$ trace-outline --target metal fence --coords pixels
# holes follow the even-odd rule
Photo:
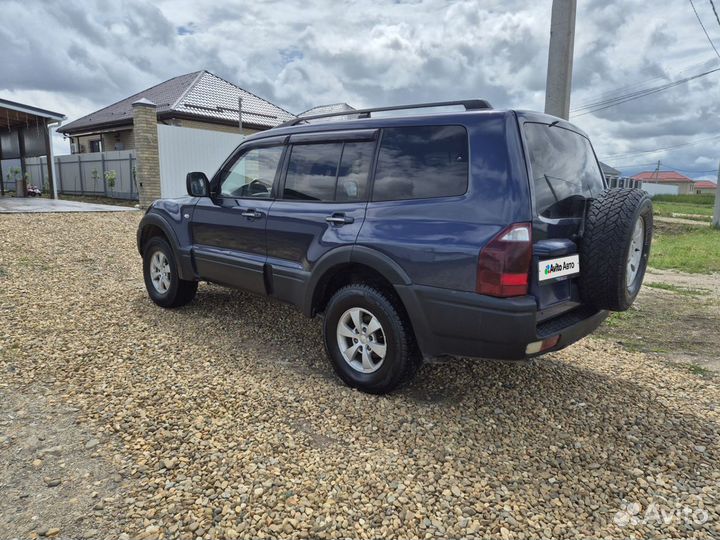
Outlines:
[[[128,150],[55,156],[58,193],[78,195],[102,196],[120,199],[138,200],[138,193],[135,177],[135,171],[136,159],[134,150]],[[49,190],[47,174],[47,157],[26,158],[26,170],[30,177],[28,183],[41,186],[45,193]]]

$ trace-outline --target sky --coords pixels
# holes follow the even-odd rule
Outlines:
[[[59,2],[51,0],[0,0],[0,97],[63,113],[70,121],[172,77],[204,68],[294,113],[325,103],[345,102],[358,107],[486,97],[496,108],[543,110],[551,8],[551,0],[498,0],[450,2],[438,0],[290,1],[158,0],[150,3],[137,0]],[[635,100],[585,114],[587,109],[571,110],[619,96],[653,88],[720,67],[720,55],[712,51],[688,0],[582,0],[578,2],[570,120],[589,134],[600,159],[628,174],[654,169],[658,159],[663,170],[676,169],[693,178],[716,179],[720,150],[720,71]],[[709,0],[692,0],[714,44],[720,51],[720,23]],[[55,153],[69,153],[69,144],[57,133],[54,139]]]

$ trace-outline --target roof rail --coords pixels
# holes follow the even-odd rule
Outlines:
[[[388,111],[404,110],[462,105],[467,111],[474,110],[491,109],[492,107],[488,101],[483,99],[468,100],[423,103],[394,106],[340,111],[296,118],[292,119],[281,124],[276,127],[285,127],[297,125],[299,123],[311,120],[340,116],[357,116],[357,118],[370,118],[372,113]]]

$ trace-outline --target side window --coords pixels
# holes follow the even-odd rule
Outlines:
[[[369,142],[351,142],[345,143],[340,166],[338,176],[335,200],[340,202],[359,200],[367,200],[367,195],[368,175],[375,148],[375,141]]]
[[[466,129],[461,126],[420,126],[415,127],[385,128],[383,132],[374,183],[372,201],[379,201],[441,197],[461,195],[467,191],[468,179],[468,143]]]
[[[273,183],[283,150],[283,146],[252,148],[244,154],[228,168],[222,171],[220,182],[220,196],[234,198],[270,198]]]
[[[292,147],[284,189],[283,198],[288,199],[316,201],[332,201],[334,196],[337,171],[342,149],[342,143],[332,143],[330,144],[318,144],[296,145]]]
[[[333,143],[298,145],[292,146],[283,195],[283,199],[327,202],[336,201],[346,202],[367,200],[367,189],[368,175],[375,147],[375,142],[361,142]]]

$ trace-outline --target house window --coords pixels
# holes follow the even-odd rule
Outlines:
[[[93,140],[89,141],[90,148],[90,152],[101,152],[101,140],[99,139],[97,140]]]

